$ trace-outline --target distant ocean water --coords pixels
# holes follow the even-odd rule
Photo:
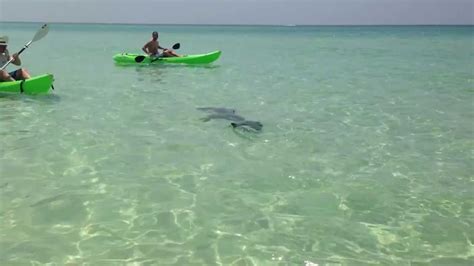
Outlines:
[[[49,34],[22,54],[23,65],[33,74],[54,73],[56,90],[49,95],[37,96],[0,94],[0,264],[5,265],[229,265],[304,265],[306,260],[319,265],[474,265],[474,26],[287,27],[237,26],[186,26],[51,24]],[[159,31],[162,47],[181,42],[180,53],[191,54],[222,50],[222,57],[210,66],[115,66],[112,60],[114,53],[139,51],[154,30]],[[263,123],[262,133],[233,130],[226,120],[200,121],[207,115],[196,107],[233,107],[240,116]],[[0,35],[9,34],[11,54],[32,38],[40,24],[22,23],[0,23]]]

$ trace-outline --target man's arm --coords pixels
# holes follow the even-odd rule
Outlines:
[[[161,47],[159,44],[159,42],[157,46],[159,49],[166,50],[167,50],[167,48]]]
[[[11,56],[11,58],[13,58],[12,64],[13,63],[15,65],[19,66],[21,65],[21,61],[18,54],[16,53]]]
[[[148,47],[150,43],[150,41],[148,42],[143,46],[142,50],[147,54],[149,54]]]

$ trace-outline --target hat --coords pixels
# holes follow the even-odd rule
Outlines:
[[[6,46],[8,43],[8,38],[9,40],[8,36],[0,36],[0,45]]]

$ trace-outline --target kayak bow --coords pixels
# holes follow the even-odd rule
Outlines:
[[[30,94],[40,94],[47,93],[52,86],[54,79],[53,74],[42,74],[44,75],[39,75],[26,80],[10,81],[4,82],[0,82],[0,92],[10,92]]]

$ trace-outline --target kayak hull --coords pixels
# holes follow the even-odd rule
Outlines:
[[[48,92],[52,86],[54,80],[54,76],[51,74],[42,74],[44,75],[39,75],[26,80],[13,81],[9,82],[0,82],[0,92],[11,92],[15,93],[36,94],[43,94]]]
[[[184,64],[208,64],[213,62],[217,60],[221,55],[221,51],[214,51],[209,53],[204,54],[186,55],[179,57],[164,57],[156,59],[157,58],[150,58],[150,56],[141,54],[126,53],[116,54],[113,58],[116,63],[121,64],[152,64],[161,63]]]

